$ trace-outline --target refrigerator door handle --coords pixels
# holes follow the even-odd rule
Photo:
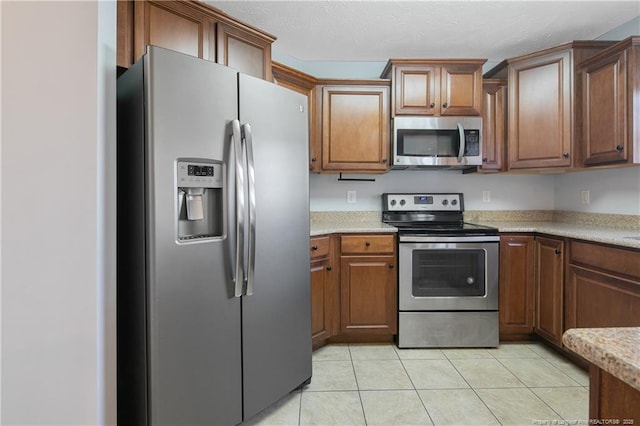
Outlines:
[[[256,206],[255,183],[255,168],[251,127],[249,123],[244,123],[243,128],[245,142],[247,165],[248,206],[249,223],[248,236],[248,253],[246,279],[247,285],[245,295],[252,295],[254,288],[255,258],[256,222]]]
[[[235,196],[236,212],[235,224],[236,228],[235,272],[232,279],[235,283],[235,289],[234,293],[235,297],[241,297],[243,292],[244,276],[243,270],[245,230],[245,207],[244,170],[244,160],[242,145],[241,129],[239,120],[232,120],[232,147],[235,159],[235,188],[236,192]]]

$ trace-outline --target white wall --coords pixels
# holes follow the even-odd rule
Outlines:
[[[2,361],[1,372],[2,399],[1,424],[94,424],[115,423],[115,310],[114,215],[115,91],[115,2],[2,2],[2,63],[1,217]]]
[[[465,196],[465,210],[554,210],[554,175],[498,175],[470,174],[464,175],[459,171],[392,171],[383,175],[342,175],[348,178],[373,178],[376,182],[352,182],[338,181],[338,175],[318,175],[313,173],[310,177],[311,211],[374,211],[381,210],[381,193],[389,192],[462,192]],[[354,205],[346,203],[346,190],[356,190],[357,201]],[[490,203],[482,202],[482,191],[490,191]]]
[[[563,210],[593,213],[610,213],[640,215],[640,167],[619,169],[607,169],[572,173],[556,176],[554,202],[556,210]],[[581,204],[581,194],[582,190],[588,190],[590,195],[590,204]]]

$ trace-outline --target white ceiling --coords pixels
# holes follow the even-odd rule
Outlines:
[[[386,61],[391,58],[487,58],[490,63],[571,41],[594,39],[640,15],[640,1],[403,1],[364,1],[308,0],[286,1],[243,0],[227,1],[206,0],[209,4],[248,24],[255,26],[277,37],[273,50],[302,61]]]

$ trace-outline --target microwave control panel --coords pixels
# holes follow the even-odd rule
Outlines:
[[[438,211],[463,212],[463,193],[388,193],[383,195],[383,211]]]

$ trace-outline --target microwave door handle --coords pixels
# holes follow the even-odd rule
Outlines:
[[[462,162],[465,150],[465,134],[464,129],[461,123],[459,122],[458,121],[457,126],[460,140],[458,157],[457,158],[458,162]]]

